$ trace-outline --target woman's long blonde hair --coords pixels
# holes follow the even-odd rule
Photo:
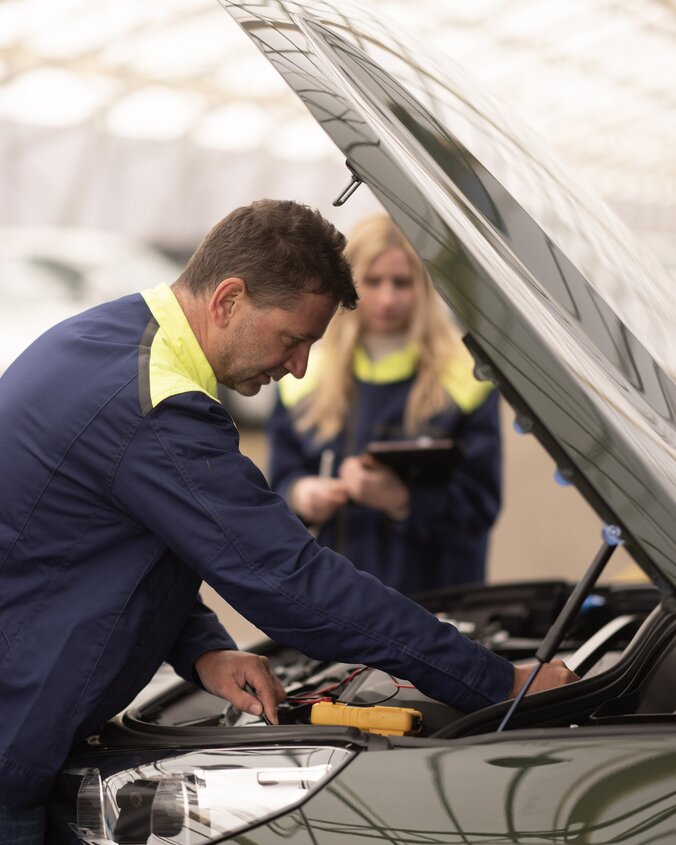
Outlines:
[[[442,385],[442,375],[460,343],[460,337],[444,309],[421,260],[401,231],[387,214],[376,214],[360,221],[349,235],[345,254],[351,265],[357,289],[373,261],[384,252],[392,248],[400,248],[408,255],[416,288],[415,313],[409,329],[408,341],[416,343],[420,354],[417,373],[407,401],[404,417],[404,434],[414,436],[426,420],[450,405],[452,401]],[[331,439],[345,428],[353,382],[353,356],[362,336],[358,305],[355,310],[339,312],[332,320],[321,343],[322,368],[316,389],[299,405],[296,423],[301,431],[314,429],[316,440],[321,443]]]

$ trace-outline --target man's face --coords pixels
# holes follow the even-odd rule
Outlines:
[[[241,300],[228,328],[220,337],[212,365],[219,382],[245,396],[252,396],[258,393],[262,385],[278,380],[288,373],[300,379],[305,373],[311,345],[322,336],[337,306],[330,295],[308,293],[302,295],[289,310],[278,307],[256,308],[247,296]]]

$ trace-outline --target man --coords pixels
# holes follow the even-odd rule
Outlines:
[[[35,831],[33,841],[40,841],[44,804],[51,782],[72,746],[125,706],[167,659],[181,675],[245,709],[276,720],[276,706],[285,693],[262,657],[242,653],[197,595],[203,579],[264,632],[313,656],[375,665],[413,682],[429,695],[469,711],[511,696],[523,685],[525,672],[459,635],[457,631],[315,542],[238,447],[237,428],[216,398],[218,381],[248,396],[287,373],[303,376],[311,344],[321,337],[337,307],[354,308],[356,296],[341,234],[317,212],[296,203],[264,200],[232,212],[207,235],[172,288],[162,286],[91,309],[52,328],[25,351],[0,379],[0,842],[11,841],[18,826]],[[560,685],[576,678],[560,663],[543,667],[535,688]]]

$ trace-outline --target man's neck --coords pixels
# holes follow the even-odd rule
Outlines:
[[[171,290],[184,313],[187,320],[200,346],[204,349],[204,345],[207,335],[206,317],[207,315],[206,310],[200,305],[200,301],[194,297],[190,291],[182,285],[172,284]]]

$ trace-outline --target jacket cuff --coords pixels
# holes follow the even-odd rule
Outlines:
[[[199,631],[196,626],[183,632],[168,655],[167,660],[179,676],[195,685],[203,688],[198,675],[194,668],[195,661],[205,652],[217,650],[238,650],[237,644],[213,614],[213,619],[202,617]]]

